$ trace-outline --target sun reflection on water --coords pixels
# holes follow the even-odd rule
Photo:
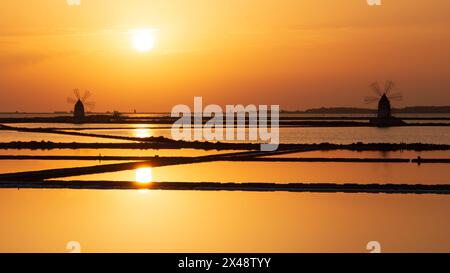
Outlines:
[[[140,138],[147,138],[151,136],[152,134],[151,135],[151,130],[147,128],[138,128],[140,129],[136,129],[134,132],[135,137]]]
[[[152,182],[152,168],[148,167],[142,167],[144,168],[139,168],[135,170],[135,178],[136,182],[141,183],[148,183]]]

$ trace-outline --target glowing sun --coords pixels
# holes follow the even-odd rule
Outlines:
[[[154,33],[152,30],[148,29],[135,29],[130,31],[131,38],[132,44],[135,50],[139,52],[147,52],[153,49],[155,45],[155,38]]]

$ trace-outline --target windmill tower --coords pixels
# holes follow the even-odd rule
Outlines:
[[[85,91],[84,95],[82,97],[79,91],[79,89],[74,89],[73,91],[75,98],[68,97],[67,101],[72,105],[74,105],[73,112],[73,117],[75,122],[82,122],[85,118],[86,117],[85,112],[85,107],[92,108],[95,104],[86,100],[90,97],[90,93],[89,91]]]
[[[377,118],[371,120],[371,123],[377,126],[387,126],[398,125],[403,124],[403,121],[392,116],[391,101],[398,101],[402,99],[402,93],[390,93],[396,84],[392,81],[387,81],[384,86],[384,89],[382,90],[378,82],[375,82],[370,85],[370,87],[376,96],[365,97],[364,102],[367,104],[373,103],[378,101]]]
[[[85,111],[83,101],[82,103],[81,99],[78,99],[74,106],[73,115],[74,119],[79,120],[80,120],[84,119],[85,115]]]
[[[378,103],[378,110],[377,117],[380,119],[387,119],[392,117],[391,112],[391,105],[389,99],[386,94],[383,94],[380,99]]]

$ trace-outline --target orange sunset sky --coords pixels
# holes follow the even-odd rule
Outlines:
[[[66,100],[73,88],[88,89],[93,93],[92,100],[96,102],[95,111],[169,111],[176,103],[192,104],[194,95],[202,95],[204,103],[229,104],[280,104],[282,109],[291,110],[325,106],[364,106],[363,97],[371,94],[368,86],[372,81],[393,79],[396,83],[396,90],[403,93],[405,99],[394,106],[423,105],[450,105],[450,0],[383,0],[383,6],[370,7],[365,0],[229,0],[225,1],[199,0],[81,0],[81,6],[69,6],[65,0],[0,0],[0,112],[14,111],[45,112],[72,110]],[[155,43],[151,50],[142,53],[133,46],[133,32],[136,28],[150,31]]]

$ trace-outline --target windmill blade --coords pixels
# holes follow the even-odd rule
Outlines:
[[[403,97],[402,93],[395,93],[391,94],[387,97],[391,100],[399,101],[403,99]]]
[[[80,99],[84,102],[89,98],[91,94],[89,90],[86,90],[82,98]]]
[[[88,111],[92,111],[92,110],[95,106],[96,104],[93,102],[85,102],[84,105],[88,110]]]
[[[94,107],[96,105],[95,102],[84,102],[83,104],[86,106],[90,107]]]
[[[390,91],[394,88],[395,84],[393,81],[387,81],[385,84],[384,92],[387,96],[388,95]]]
[[[375,82],[371,84],[370,87],[374,92],[376,94],[379,96],[382,96],[382,93],[378,82]]]
[[[364,103],[367,104],[373,103],[379,100],[379,98],[373,97],[364,97]]]
[[[73,91],[75,96],[77,100],[81,99],[80,92],[78,88],[75,88]]]
[[[77,101],[73,98],[69,97],[67,97],[67,103],[71,104],[75,104],[76,102]]]

